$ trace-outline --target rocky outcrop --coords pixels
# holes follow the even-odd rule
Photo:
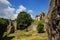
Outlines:
[[[9,20],[9,25],[7,27],[7,34],[16,32],[17,28],[17,23],[18,22],[14,21]]]
[[[35,20],[39,21],[43,19],[45,15],[45,13],[43,12],[41,12],[40,15],[36,15]]]
[[[34,21],[28,28],[28,30],[30,30],[37,31],[38,21]]]
[[[60,0],[50,0],[50,6],[47,16],[45,20],[45,25],[48,35],[49,40],[60,40]]]

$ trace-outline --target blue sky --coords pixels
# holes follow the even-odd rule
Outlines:
[[[49,0],[5,0],[6,2],[8,4],[6,8],[8,8],[9,9],[10,8],[10,10],[12,10],[11,12],[12,12],[11,14],[13,13],[13,14],[17,14],[15,16],[18,15],[18,13],[19,11],[25,11],[31,14],[33,18],[37,15],[40,14],[41,11],[44,11],[46,13],[48,12],[49,4],[50,1]],[[0,0],[1,4],[3,4],[2,0]],[[0,16],[3,15],[0,13]],[[4,4],[6,6],[6,4]],[[2,7],[2,5],[0,5]],[[8,16],[6,17],[7,18]],[[10,6],[8,7],[8,6]],[[13,11],[15,11],[13,12]],[[4,1],[4,0],[3,0]],[[9,4],[8,3],[9,3]],[[10,4],[11,4],[11,5]],[[13,9],[13,10],[12,9]],[[6,15],[5,15],[6,16]],[[16,17],[15,17],[16,18]]]

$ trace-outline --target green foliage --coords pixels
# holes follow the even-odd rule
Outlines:
[[[43,29],[44,25],[42,24],[38,24],[38,25],[37,29],[38,33],[42,33],[43,31]]]
[[[44,18],[43,20],[40,20],[39,23],[44,24],[45,22]]]
[[[44,20],[40,20],[38,25],[37,28],[38,33],[43,33],[44,31]]]
[[[30,14],[26,12],[20,12],[17,17],[17,25],[18,27],[17,28],[22,30],[26,28],[30,25],[31,25],[32,20],[33,21]]]
[[[1,38],[3,34],[6,30],[8,24],[8,20],[6,19],[0,18],[0,36]]]

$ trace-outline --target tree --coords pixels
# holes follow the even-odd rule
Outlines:
[[[4,32],[6,31],[7,26],[9,23],[7,19],[0,18],[0,37],[2,37]]]
[[[17,28],[21,30],[22,30],[26,28],[30,25],[32,24],[30,23],[34,20],[32,19],[30,14],[26,12],[20,12],[17,17]]]

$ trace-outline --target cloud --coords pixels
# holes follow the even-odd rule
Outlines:
[[[9,19],[14,19],[14,13],[15,9],[10,7],[9,7],[6,9],[2,11],[5,13],[5,17],[7,17]]]
[[[7,0],[0,0],[0,3],[2,3],[6,5],[11,5],[9,1]]]
[[[33,14],[33,10],[28,10],[27,12],[30,14],[33,19],[34,19]]]
[[[12,19],[13,20],[17,18],[19,12],[26,11],[29,13],[31,14],[31,16],[33,15],[30,13],[34,13],[32,12],[34,11],[30,10],[27,11],[27,8],[25,6],[21,5],[17,8],[19,9],[12,8],[11,6],[13,5],[7,0],[0,0],[0,16],[1,18]]]
[[[26,10],[26,9],[27,8],[22,5],[21,4],[17,10],[14,8],[9,7],[11,6],[10,2],[6,0],[0,0],[0,17],[3,18],[12,19],[13,20],[17,18],[18,13]],[[13,12],[16,10],[16,13]]]
[[[14,19],[16,19],[18,15],[18,13],[14,14]]]
[[[11,5],[9,1],[5,0],[0,0],[0,17],[2,18],[13,19],[14,19],[14,13],[15,9],[10,7],[10,5]]]
[[[15,9],[10,7],[7,8],[0,11],[0,17],[10,19],[14,19],[14,14],[13,14]]]
[[[28,10],[28,13],[33,13],[33,10]]]
[[[26,7],[25,7],[22,5],[20,5],[16,12],[17,13],[24,11],[26,11]]]

